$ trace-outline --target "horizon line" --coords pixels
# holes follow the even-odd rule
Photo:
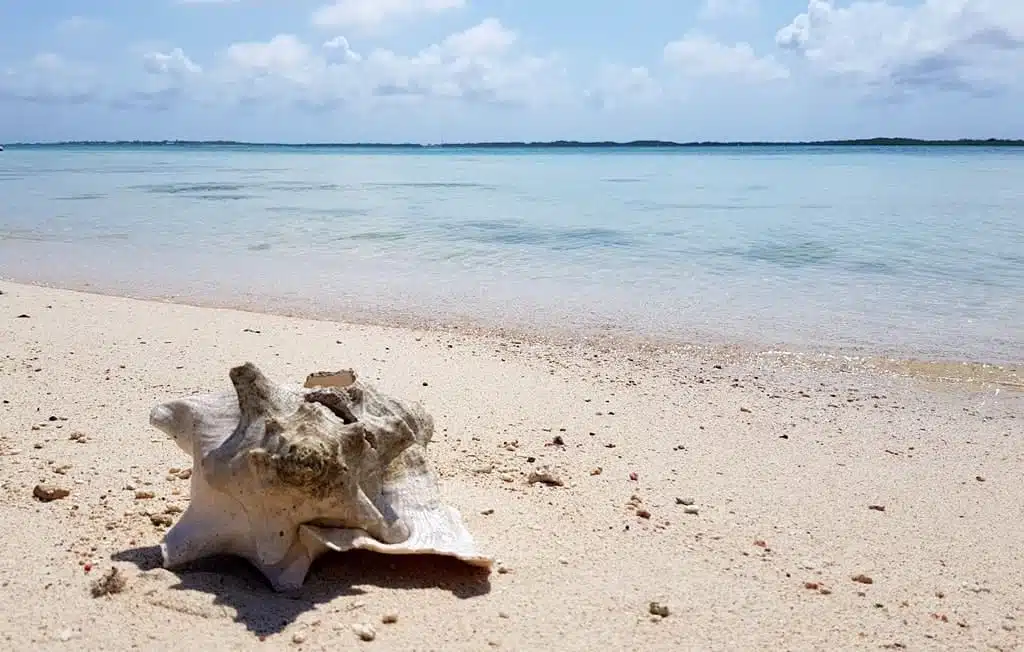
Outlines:
[[[1024,146],[1024,139],[985,138],[929,139],[894,137],[874,137],[870,138],[795,141],[677,141],[652,139],[621,141],[610,140],[594,141],[568,140],[533,141],[477,141],[426,143],[404,142],[265,142],[254,141],[169,139],[30,141],[6,143],[4,147],[39,147],[117,145],[154,146],[204,146],[294,147],[345,148],[392,148],[415,149],[472,148],[602,148],[631,147],[668,148],[725,147],[890,146]]]

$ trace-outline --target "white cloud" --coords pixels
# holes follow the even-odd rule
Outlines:
[[[326,42],[322,46],[325,51],[328,61],[338,63],[357,63],[362,60],[362,56],[358,53],[352,50],[347,39],[343,36],[338,36]]]
[[[226,51],[227,59],[238,68],[264,74],[288,75],[308,66],[314,61],[311,48],[292,34],[281,34],[274,37],[268,42],[247,42],[232,44]]]
[[[530,105],[545,101],[558,94],[565,85],[554,82],[561,73],[553,60],[516,51],[517,34],[491,17],[464,31],[456,33],[413,54],[404,54],[380,48],[366,53],[355,52],[345,36],[336,36],[315,49],[292,34],[279,34],[269,41],[237,43],[226,48],[221,63],[205,72],[206,87],[226,101],[284,102],[310,108],[325,108],[349,102],[366,106],[381,102],[405,102],[443,99],[502,105]]]
[[[394,97],[436,97],[497,104],[528,105],[542,103],[556,94],[553,78],[561,74],[552,60],[514,52],[512,47],[518,36],[495,19],[490,18],[473,27],[448,37],[439,44],[432,45],[411,56],[400,55],[387,50],[374,51],[367,59],[367,73],[372,82],[372,93],[377,96]]]
[[[17,100],[38,103],[87,103],[97,98],[98,86],[96,75],[93,70],[85,66],[69,61],[54,53],[41,53],[23,65],[6,69],[0,76],[0,99]]]
[[[758,57],[750,45],[742,42],[731,45],[724,44],[704,35],[690,34],[679,40],[668,43],[663,49],[663,58],[675,71],[687,77],[719,77],[748,82],[765,82],[789,78],[789,71],[771,56]]]
[[[643,66],[631,67],[613,64],[609,64],[601,68],[592,87],[584,91],[583,95],[590,103],[604,109],[613,109],[629,106],[650,105],[662,97],[661,85],[653,78],[649,70]]]
[[[202,68],[196,64],[185,54],[181,48],[175,48],[168,53],[156,52],[149,52],[143,55],[144,67],[146,71],[152,74],[180,77],[202,73]]]
[[[390,21],[407,20],[428,14],[440,13],[449,10],[465,7],[465,0],[336,0],[333,4],[325,5],[317,9],[312,16],[312,21],[315,26],[328,29],[351,28],[367,30],[379,27]]]
[[[476,56],[495,55],[506,51],[517,41],[517,34],[501,25],[500,21],[494,18],[487,18],[476,26],[447,37],[442,44],[443,49],[455,56],[471,57]]]
[[[897,5],[882,1],[858,2],[840,8],[827,0],[810,0],[807,10],[777,32],[776,41],[779,46],[800,53],[815,70],[865,84],[875,91],[888,95],[897,95],[921,89],[951,90],[987,94],[1021,79],[1020,71],[1024,69],[1024,2],[1001,0],[925,0],[914,6]]]
[[[710,19],[751,16],[757,13],[758,9],[758,0],[704,0],[699,13],[700,18]]]

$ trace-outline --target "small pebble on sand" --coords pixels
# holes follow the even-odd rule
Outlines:
[[[352,624],[352,631],[363,641],[369,642],[374,640],[376,636],[376,631],[370,624],[363,623]]]
[[[652,615],[659,616],[664,618],[669,617],[670,611],[667,605],[663,605],[658,602],[653,601],[649,603],[649,613]]]
[[[396,612],[385,613],[382,617],[382,623],[387,624],[393,624],[397,622],[399,617]]]
[[[164,526],[168,527],[173,524],[173,520],[170,515],[166,514],[154,514],[150,515],[150,519],[151,523],[155,526]]]
[[[59,486],[42,483],[36,485],[33,490],[33,495],[42,502],[49,502],[65,498],[71,494],[70,490]]]
[[[531,472],[528,477],[528,483],[531,484],[541,483],[550,486],[563,486],[564,482],[549,469],[546,467],[540,467]]]
[[[92,597],[96,598],[123,592],[127,585],[127,579],[123,573],[116,567],[111,567],[103,576],[94,581],[91,585],[90,590]]]
[[[873,579],[865,574],[859,574],[852,577],[852,581],[864,584],[873,584]]]
[[[155,496],[154,492],[146,490],[137,490],[134,495],[136,500],[146,500],[154,498]]]

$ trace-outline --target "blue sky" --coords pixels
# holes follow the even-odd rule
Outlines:
[[[943,137],[1024,137],[1024,2],[1009,0],[637,0],[631,2],[508,0],[114,0],[24,2],[0,0],[0,142],[81,139],[230,139],[256,141],[438,141],[583,139],[784,140],[887,136]]]

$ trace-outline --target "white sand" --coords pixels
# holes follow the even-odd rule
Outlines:
[[[0,539],[0,647],[7,649],[243,649],[592,650],[913,649],[1021,649],[1024,640],[1024,394],[1013,384],[929,382],[849,365],[812,366],[770,356],[728,355],[712,351],[652,352],[579,343],[567,346],[455,333],[388,329],[131,300],[0,283],[0,462],[3,535]],[[187,502],[188,482],[168,478],[168,468],[189,466],[189,459],[146,421],[153,404],[195,392],[230,388],[227,369],[249,359],[276,380],[301,382],[310,371],[351,366],[389,393],[426,403],[439,431],[430,452],[448,502],[461,510],[472,534],[511,571],[484,576],[456,562],[356,554],[330,556],[314,567],[303,590],[294,595],[275,594],[246,563],[221,558],[175,574],[155,566],[162,532],[147,516]],[[122,593],[93,599],[89,585],[115,564],[129,579]],[[527,486],[524,475],[541,462],[557,468],[566,487]],[[33,498],[33,487],[42,481],[71,489],[70,496],[49,503]],[[377,640],[361,643],[351,629],[355,623],[373,623]],[[672,611],[664,620],[647,613],[652,600]],[[676,499],[694,498],[699,515],[686,514]],[[151,490],[156,498],[136,501],[135,490]],[[397,624],[380,623],[389,611],[399,614]],[[635,494],[649,520],[629,504]],[[872,577],[871,585],[852,581],[859,573]],[[546,445],[559,434],[565,446]]]

